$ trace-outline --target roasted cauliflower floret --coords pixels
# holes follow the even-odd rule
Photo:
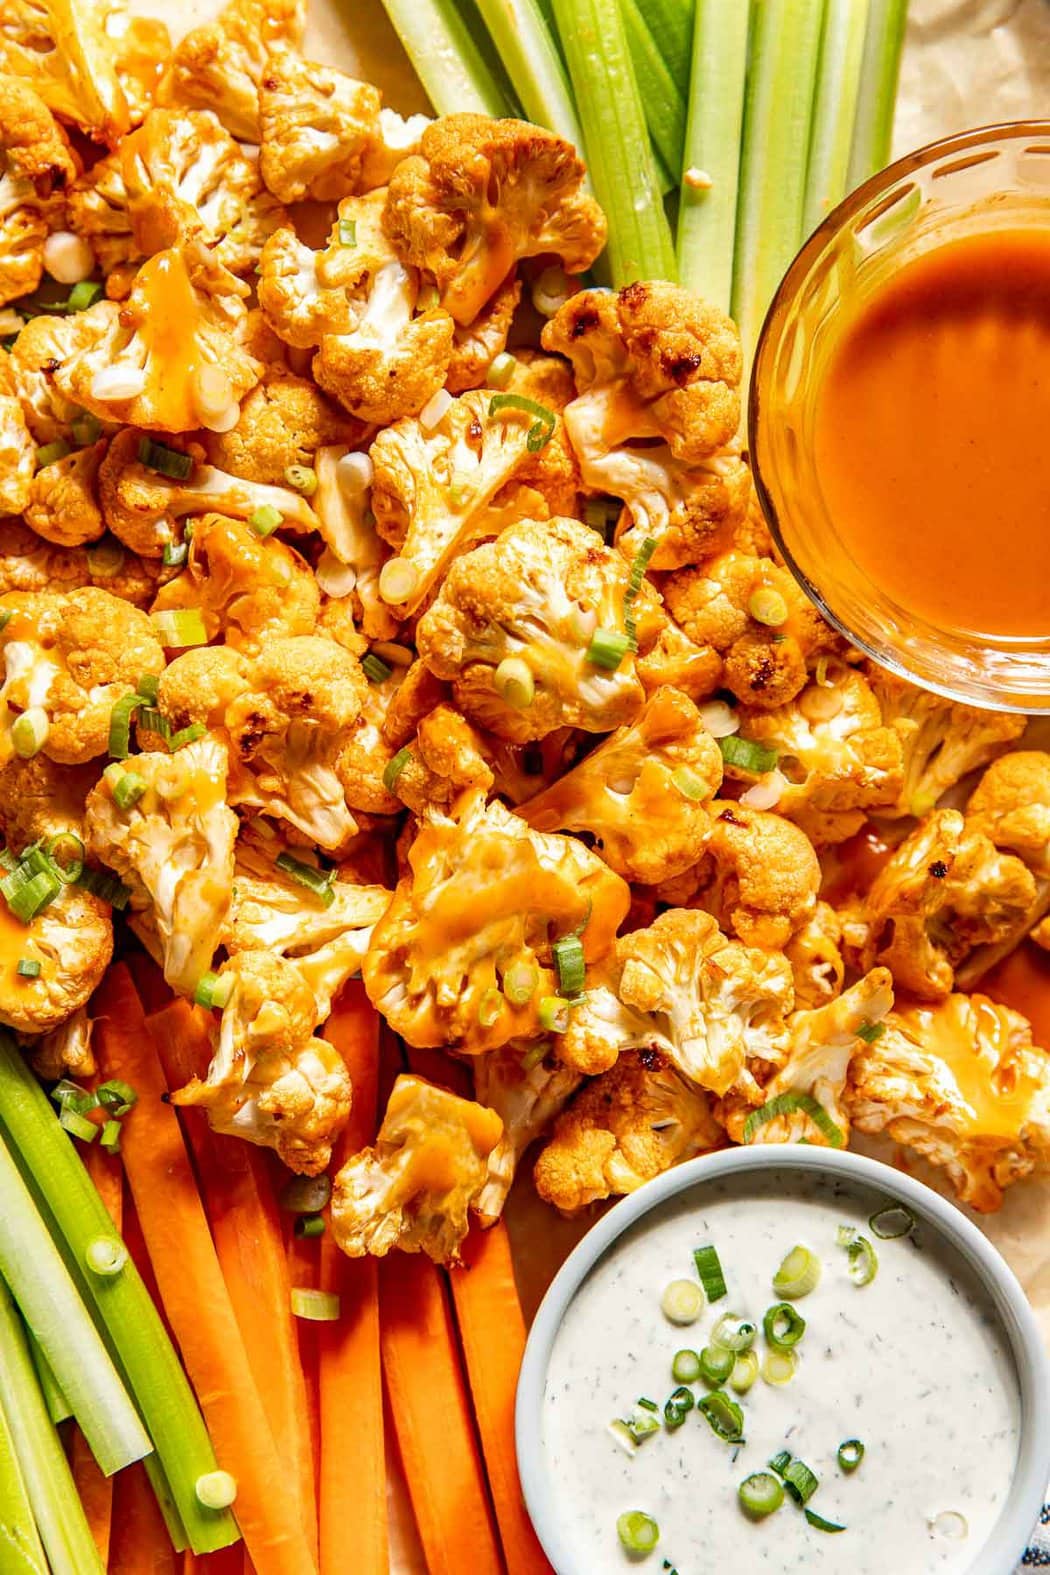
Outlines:
[[[840,920],[833,907],[827,902],[819,901],[811,916],[783,947],[784,953],[792,967],[796,1004],[801,1007],[812,1008],[823,1006],[841,994],[845,976],[845,962],[841,951],[842,933]]]
[[[41,752],[27,760],[15,755],[0,769],[0,835],[7,846],[19,849],[62,833],[71,833],[83,839],[83,822],[87,795],[98,779],[99,772],[96,764],[78,766],[58,765]]]
[[[452,564],[434,604],[420,621],[417,632],[418,652],[433,674],[452,683],[455,699],[466,716],[499,736],[518,742],[540,739],[562,725],[599,733],[635,721],[645,701],[632,650],[626,650],[614,670],[590,659],[591,643],[598,629],[615,639],[624,637],[629,568],[622,556],[604,546],[593,531],[573,519],[557,519],[546,522],[522,522],[505,530],[495,542],[478,547]],[[663,616],[654,592],[644,583],[633,605],[641,645]],[[519,680],[513,688],[504,683],[508,672]]]
[[[222,419],[258,381],[263,367],[242,345],[247,287],[218,263],[198,242],[156,253],[137,272],[127,302],[100,301],[73,319],[73,347],[53,373],[60,395],[104,420],[175,433],[193,430],[213,419],[209,406],[213,396],[204,377],[220,380],[226,397]]]
[[[91,1042],[93,1025],[85,1007],[79,1007],[55,1029],[38,1037],[28,1037],[23,1040],[23,1046],[37,1075],[42,1079],[51,1082],[67,1076],[79,1079],[92,1077],[97,1069]]]
[[[0,351],[0,513],[22,514],[32,493],[36,466],[36,446],[29,431],[21,404],[17,396],[13,376],[9,368],[7,355]]]
[[[456,324],[445,386],[454,394],[482,386],[496,357],[505,350],[513,317],[521,297],[521,282],[511,274],[469,326]],[[561,371],[571,388],[571,378],[561,362],[546,358]],[[553,512],[568,512],[563,507]],[[514,387],[514,377],[508,386]]]
[[[248,688],[249,663],[239,650],[227,645],[194,647],[175,658],[165,669],[159,678],[157,705],[175,732],[199,722],[213,731],[223,728],[228,707]]]
[[[97,540],[105,533],[105,523],[97,498],[98,476],[107,445],[105,438],[96,443],[73,452],[39,469],[32,479],[24,505],[24,520],[36,534],[59,546],[74,547]]]
[[[164,666],[163,652],[147,615],[104,591],[85,587],[67,595],[47,593],[0,598],[0,609],[11,614],[0,634],[5,676],[0,692],[0,759],[9,760],[13,751],[12,730],[20,713],[33,713],[40,749],[54,761],[71,765],[81,764],[107,752],[112,706],[146,674],[158,674]]]
[[[537,830],[585,832],[594,837],[599,851],[612,868],[628,880],[651,884],[684,872],[699,860],[712,827],[707,805],[716,795],[722,779],[722,756],[691,700],[670,688],[657,690],[634,723],[617,730],[569,772],[518,810],[522,817]]]
[[[81,313],[62,316],[43,314],[27,321],[11,347],[10,357],[5,366],[30,432],[39,445],[72,440],[71,423],[79,413],[79,406],[62,394],[55,381],[54,373],[79,345],[79,324]]]
[[[305,16],[305,0],[232,0],[213,22],[191,30],[175,48],[156,92],[160,104],[214,110],[228,131],[240,141],[259,144],[262,132],[258,89],[271,51],[286,45],[297,48],[302,44]]]
[[[44,244],[50,229],[57,226],[60,208],[55,196],[76,173],[72,155],[48,108],[29,84],[14,77],[0,76],[0,307],[37,289],[43,273]],[[3,56],[3,25],[0,21],[0,70]]]
[[[1050,754],[1034,750],[1018,750],[1002,756],[988,767],[965,807],[967,829],[984,834],[1000,849],[1019,856],[1040,882],[1050,879]]]
[[[272,1149],[291,1170],[310,1175],[323,1173],[329,1162],[333,1143],[344,1126],[351,1107],[351,1084],[340,1054],[315,1034],[315,995],[295,964],[263,951],[247,951],[224,963],[220,977],[232,979],[232,987],[221,1017],[216,1050],[205,1080],[195,1079],[172,1095],[173,1104],[203,1108],[213,1129]]]
[[[904,760],[904,781],[896,804],[879,808],[881,816],[924,816],[946,792],[974,770],[1001,755],[1025,731],[1025,716],[977,709],[952,702],[916,686],[873,663],[866,664],[867,679],[880,704],[884,725],[893,727],[900,735]]]
[[[228,914],[238,820],[226,803],[227,749],[218,737],[209,734],[171,754],[152,752],[137,755],[129,766],[146,784],[146,791],[128,810],[118,807],[110,781],[104,778],[88,795],[84,835],[90,853],[113,869],[131,889],[130,909],[143,914],[159,938],[167,983],[183,993],[192,993],[203,973],[209,970]]]
[[[334,408],[311,381],[278,369],[266,376],[244,399],[237,425],[226,433],[207,435],[208,456],[214,466],[251,482],[278,486],[286,482],[286,471],[293,466],[311,467],[317,450],[323,445],[347,444],[356,433],[355,424]]]
[[[603,248],[606,228],[601,208],[583,189],[584,167],[572,146],[552,133],[513,119],[496,120],[473,114],[457,114],[439,118],[422,133],[418,153],[403,160],[391,175],[384,217],[385,230],[402,261],[431,275],[437,283],[442,305],[460,325],[472,323],[521,258],[553,254],[570,274],[586,271]]]
[[[228,645],[251,655],[272,640],[310,634],[317,622],[320,600],[318,586],[307,564],[294,550],[273,536],[260,540],[244,522],[218,514],[208,514],[196,521],[186,571],[160,589],[154,604],[155,611],[197,607],[201,612],[209,639],[222,635]]]
[[[175,571],[163,567],[159,560],[145,560],[123,550],[118,542],[105,538],[86,547],[64,548],[45,541],[18,519],[0,519],[0,596],[12,593],[66,592],[92,586],[139,607],[147,607],[156,594],[158,586]]]
[[[492,1225],[501,1216],[521,1160],[532,1142],[544,1133],[578,1088],[583,1078],[577,1071],[560,1065],[552,1056],[543,1054],[548,1042],[541,1040],[534,1044],[510,1045],[476,1058],[473,1065],[476,1099],[484,1106],[496,1111],[503,1123],[502,1137],[489,1154],[487,1179],[474,1206],[484,1226]]]
[[[540,1153],[533,1171],[539,1197],[566,1213],[572,1213],[609,1196],[630,1193],[676,1164],[719,1147],[723,1141],[722,1131],[713,1114],[709,1095],[691,1083],[666,1056],[652,1049],[625,1053],[612,1068],[586,1085],[555,1123],[553,1136]]]
[[[365,698],[366,682],[356,660],[340,646],[320,635],[270,640],[251,665],[247,688],[227,709],[225,722],[234,755],[250,776],[250,785],[238,788],[236,800],[287,822],[319,847],[336,851],[358,828],[348,809],[336,765],[344,734],[358,716]]]
[[[497,801],[486,806],[481,796],[462,806],[457,821],[432,811],[407,853],[407,870],[385,915],[376,926],[362,972],[369,998],[398,1034],[417,1047],[450,1044],[471,1055],[539,1034],[540,1001],[558,994],[552,963],[551,941],[580,932],[587,963],[606,954],[629,905],[628,887],[582,844],[571,839],[534,832]],[[522,1001],[521,978],[536,982],[532,994]],[[503,988],[512,968],[515,986],[513,1003]]]
[[[1019,943],[1035,920],[1037,895],[1035,880],[1020,858],[999,852],[987,836],[971,829],[957,810],[935,810],[900,844],[869,887],[842,915],[847,959],[863,970],[877,963],[889,967],[898,987],[928,1000],[948,995],[953,987],[956,968],[980,947]]]
[[[868,1134],[882,1133],[946,1171],[961,1200],[983,1213],[999,1209],[1004,1188],[1046,1166],[1050,1157],[1050,1116],[1048,1112],[1050,1057],[1032,1042],[1031,1026],[1021,1015],[982,996],[954,994],[936,1005],[900,1007],[882,1022],[884,1032],[853,1055],[844,1102],[855,1128]]]
[[[496,1113],[414,1076],[402,1075],[395,1081],[375,1144],[348,1159],[334,1179],[330,1221],[336,1242],[347,1256],[384,1256],[394,1247],[411,1252],[423,1251],[438,1264],[455,1264],[459,1259],[459,1247],[469,1228],[469,1213],[486,1181],[489,1155],[500,1138],[502,1123]]]
[[[93,139],[113,145],[130,128],[130,109],[117,73],[113,41],[106,33],[102,9],[84,0],[6,0],[0,19],[0,72],[29,79],[36,93],[51,112]]]
[[[395,803],[402,803],[421,816],[431,807],[454,814],[454,806],[462,794],[486,796],[495,783],[494,771],[485,757],[483,742],[476,730],[450,706],[442,703],[420,722],[408,754],[394,783]],[[392,758],[393,750],[380,744],[378,752]]]
[[[318,484],[313,501],[320,528],[334,567],[343,566],[352,572],[353,584],[345,595],[356,623],[365,634],[374,639],[389,639],[397,632],[398,620],[379,592],[379,574],[389,551],[377,533],[370,503],[372,463],[368,456],[339,445],[320,447],[314,460]]]
[[[0,913],[0,1022],[23,1034],[43,1034],[55,1029],[87,1002],[108,968],[113,952],[113,930],[109,906],[90,893],[74,885],[63,885],[60,894],[25,926],[4,905]],[[23,958],[41,965],[35,978],[18,974],[18,964]]]

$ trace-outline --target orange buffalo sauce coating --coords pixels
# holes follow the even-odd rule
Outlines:
[[[149,353],[152,383],[150,394],[157,426],[176,432],[192,430],[199,422],[193,398],[193,377],[200,364],[200,354],[196,338],[201,318],[201,309],[184,260],[178,250],[167,250],[149,259],[140,270],[136,284],[145,308],[140,333]]]
[[[902,607],[946,629],[994,639],[1027,639],[1050,636],[1050,442],[1050,228],[989,230],[947,242],[910,261],[863,303],[830,348],[814,403],[814,458],[825,505],[857,567]]]

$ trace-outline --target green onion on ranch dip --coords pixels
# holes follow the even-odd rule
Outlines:
[[[866,1188],[788,1172],[716,1182],[651,1212],[604,1254],[571,1302],[553,1346],[544,1395],[543,1438],[558,1501],[554,1507],[588,1575],[605,1575],[637,1568],[691,1575],[717,1568],[741,1572],[841,1571],[856,1575],[925,1575],[968,1570],[986,1544],[1011,1487],[1020,1437],[1020,1401],[1014,1364],[996,1313],[959,1255],[924,1232],[909,1213]]]

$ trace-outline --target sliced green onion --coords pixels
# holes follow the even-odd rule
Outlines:
[[[773,1289],[779,1298],[795,1300],[810,1294],[819,1282],[821,1275],[821,1261],[807,1246],[798,1243],[784,1258],[772,1279]]]
[[[291,1308],[294,1316],[307,1321],[324,1322],[338,1321],[341,1314],[340,1297],[336,1294],[305,1287],[293,1287],[290,1294]]]
[[[170,750],[174,753],[204,736],[207,730],[205,724],[201,722],[194,722],[171,734],[168,741]],[[140,717],[140,724],[144,724],[145,712]]]
[[[738,1443],[743,1441],[743,1430],[744,1418],[742,1408],[720,1389],[703,1396],[697,1403],[697,1411],[704,1417],[718,1437],[727,1442]]]
[[[622,1513],[616,1521],[617,1534],[621,1544],[630,1554],[645,1554],[650,1552],[658,1545],[660,1533],[658,1524],[654,1518],[639,1509]]]
[[[759,1375],[759,1363],[757,1355],[752,1349],[736,1356],[733,1370],[728,1380],[729,1387],[737,1394],[746,1394],[753,1386]]]
[[[81,838],[74,833],[66,831],[54,834],[47,842],[45,852],[52,868],[64,884],[70,884],[77,881],[84,867],[85,847]]]
[[[288,1181],[282,1189],[279,1198],[281,1209],[297,1215],[319,1214],[331,1200],[331,1182],[327,1174],[314,1177],[297,1176]]]
[[[21,866],[0,882],[0,890],[13,914],[24,924],[29,925],[38,913],[42,912],[61,892],[62,882],[56,872],[43,870],[28,877],[24,875]]]
[[[60,1125],[72,1136],[82,1141],[89,1143],[93,1142],[99,1134],[99,1127],[84,1116],[68,1106],[63,1106],[59,1114]]]
[[[217,1470],[200,1475],[195,1485],[195,1489],[198,1500],[204,1508],[212,1510],[221,1510],[229,1508],[236,1500],[238,1487],[236,1479],[227,1471]]]
[[[552,954],[558,978],[559,987],[563,996],[570,998],[578,995],[582,992],[585,981],[585,965],[583,945],[579,936],[573,935],[561,938],[552,944]]]
[[[273,505],[265,504],[256,508],[249,514],[247,524],[255,535],[261,538],[266,538],[275,532],[283,523],[283,515]]]
[[[109,1119],[102,1125],[99,1141],[103,1150],[110,1154],[118,1154],[120,1150],[122,1128],[119,1120]]]
[[[95,1092],[96,1103],[115,1116],[121,1117],[130,1112],[137,1102],[138,1097],[137,1092],[132,1086],[122,1079],[110,1079],[99,1085]]]
[[[535,684],[532,672],[528,665],[523,659],[516,657],[507,657],[502,660],[495,669],[493,675],[493,686],[504,702],[517,709],[527,709],[533,702],[535,691]]]
[[[691,1390],[684,1385],[675,1390],[665,1403],[664,1408],[664,1424],[668,1431],[672,1431],[683,1424],[689,1412],[694,1408],[695,1400]]]
[[[333,885],[335,873],[320,870],[314,866],[295,859],[291,854],[284,852],[277,857],[274,865],[293,881],[307,889],[326,907],[330,907],[335,897]]]
[[[307,1239],[319,1237],[325,1233],[325,1219],[319,1215],[303,1215],[295,1220],[293,1230],[296,1238]]]
[[[379,587],[381,597],[389,603],[399,604],[407,602],[416,592],[419,586],[420,576],[418,568],[405,557],[396,556],[389,559],[380,570]]]
[[[846,1529],[844,1525],[827,1520],[807,1507],[804,1512],[807,1522],[814,1528],[827,1533],[835,1533],[842,1532]]]
[[[40,976],[41,970],[41,964],[38,960],[25,957],[18,959],[16,972],[18,976],[28,978],[36,978]]]
[[[173,479],[186,480],[192,472],[194,463],[191,455],[165,445],[143,436],[138,446],[138,461],[148,468]]]
[[[787,1092],[776,1096],[758,1109],[751,1112],[745,1121],[743,1135],[745,1143],[749,1143],[756,1132],[764,1125],[778,1117],[800,1113],[808,1117],[832,1147],[844,1147],[845,1136],[820,1103],[809,1093]]]
[[[687,1347],[675,1353],[671,1368],[672,1376],[678,1384],[690,1384],[698,1382],[701,1376],[701,1366],[699,1354]]]
[[[398,779],[411,757],[412,752],[410,746],[406,745],[399,750],[388,763],[384,769],[382,779],[384,788],[392,793]]]
[[[854,1472],[860,1465],[865,1452],[865,1445],[858,1439],[845,1440],[838,1448],[837,1455],[838,1464],[841,1470],[848,1474]]]
[[[147,790],[147,784],[143,778],[136,773],[128,771],[123,773],[113,788],[113,795],[114,801],[120,809],[125,811],[131,808],[140,800]]]
[[[208,644],[208,637],[202,612],[199,608],[167,609],[154,612],[150,615],[162,644],[170,649],[184,648]]]
[[[151,704],[156,704],[159,694],[159,677],[151,673],[143,673],[139,678],[136,685],[136,693]]]
[[[681,168],[685,172],[680,193],[676,247],[680,281],[686,288],[725,311],[730,310],[747,58],[749,5],[721,0],[695,0],[686,133]],[[687,179],[690,171],[708,176],[708,183]]]
[[[310,467],[293,463],[284,470],[284,479],[287,485],[304,497],[309,498],[316,492],[318,481],[316,471]]]
[[[661,1430],[659,1408],[654,1402],[643,1397],[636,1404],[630,1418],[620,1418],[622,1426],[626,1428],[634,1444],[638,1445]]]
[[[79,312],[85,310],[95,303],[102,296],[103,286],[98,281],[88,280],[82,280],[73,285],[66,302],[67,310],[71,312]]]
[[[704,1245],[694,1250],[693,1256],[696,1269],[708,1301],[714,1303],[726,1295],[726,1285],[717,1251],[712,1245]]]
[[[702,800],[706,796],[704,785],[695,774],[688,767],[677,767],[672,773],[671,781],[675,788],[687,799],[694,802]]]
[[[601,627],[594,631],[586,653],[586,660],[595,666],[605,671],[613,672],[617,670],[630,649],[630,639],[626,633]]]
[[[130,889],[115,876],[108,872],[85,867],[76,883],[80,887],[119,910],[126,909],[131,894]]]
[[[878,1256],[870,1240],[849,1226],[840,1226],[837,1233],[837,1243],[847,1251],[849,1277],[856,1287],[863,1288],[874,1280],[878,1271]]]
[[[87,565],[90,573],[94,578],[111,579],[120,573],[124,565],[126,555],[123,546],[110,535],[90,544],[85,549]]]
[[[106,1279],[121,1273],[129,1261],[129,1255],[125,1244],[112,1236],[100,1237],[88,1244],[85,1254],[85,1264],[92,1272]]]
[[[370,652],[361,659],[361,668],[369,682],[377,685],[385,682],[391,677],[392,669],[377,656]]]
[[[160,710],[155,707],[144,704],[138,714],[136,720],[136,724],[140,733],[149,733],[159,737],[170,746],[172,738],[170,723]]]
[[[43,469],[67,457],[72,451],[70,445],[63,440],[57,440],[37,448],[36,453],[36,460],[38,469]]]
[[[699,1353],[699,1357],[701,1376],[705,1382],[715,1387],[722,1385],[729,1377],[733,1369],[735,1361],[735,1353],[719,1345],[709,1345],[703,1347]]]
[[[535,965],[522,959],[509,965],[503,977],[503,993],[512,1006],[523,1006],[531,1000],[539,983],[539,971]]]
[[[523,1072],[529,1072],[545,1060],[550,1051],[550,1040],[542,1039],[533,1044],[521,1058],[520,1065]]]
[[[779,1509],[784,1501],[784,1490],[780,1481],[772,1473],[761,1472],[750,1475],[738,1487],[738,1500],[742,1509],[749,1519],[756,1520],[764,1519]]]
[[[29,759],[38,754],[46,742],[50,731],[50,722],[44,707],[36,706],[28,709],[19,715],[12,725],[10,736],[15,752],[23,759]]]
[[[50,1097],[61,1108],[70,1108],[81,1114],[86,1114],[97,1108],[99,1103],[97,1094],[67,1079],[61,1079],[52,1090]]]
[[[546,1032],[565,1033],[569,1027],[570,1004],[568,1000],[554,996],[541,998],[538,1008],[538,1020],[541,1028]]]
[[[620,1419],[614,1419],[608,1426],[608,1431],[624,1451],[630,1456],[634,1456],[637,1452],[639,1446],[633,1437],[626,1423]]]
[[[792,1458],[780,1474],[787,1491],[799,1506],[804,1506],[812,1496],[819,1484],[817,1476],[802,1461]]]
[[[493,360],[487,372],[485,382],[488,387],[495,389],[505,389],[511,380],[517,367],[516,357],[505,351],[499,353]]]
[[[643,541],[631,564],[624,596],[624,620],[625,630],[631,650],[637,650],[637,621],[634,609],[634,605],[640,593],[644,578],[657,545],[657,538],[647,537]]]
[[[782,1302],[768,1308],[763,1318],[763,1329],[765,1337],[770,1346],[778,1350],[790,1349],[800,1341],[806,1329],[806,1321],[790,1303]]]
[[[101,432],[101,423],[97,417],[87,411],[71,422],[71,432],[77,446],[82,448],[92,446],[98,439]]]
[[[885,1024],[881,1022],[875,1023],[863,1023],[856,1031],[856,1036],[866,1043],[873,1044],[885,1034]]]
[[[902,1205],[889,1205],[874,1213],[869,1220],[869,1226],[875,1236],[882,1240],[899,1239],[908,1235],[915,1229],[917,1222],[911,1211]]]
[[[712,1332],[711,1338],[713,1343],[735,1354],[748,1350],[753,1344],[757,1335],[757,1326],[752,1322],[742,1319],[734,1313],[726,1313],[719,1320]]]
[[[116,701],[111,709],[109,729],[108,752],[113,759],[120,760],[127,758],[130,748],[130,732],[132,718],[144,703],[142,695],[135,693],[128,693]]]
[[[680,1279],[669,1283],[662,1294],[660,1306],[663,1314],[671,1323],[681,1326],[692,1324],[699,1318],[704,1306],[704,1296],[702,1288],[692,1280]]]
[[[497,393],[489,400],[488,413],[490,419],[505,410],[522,411],[537,418],[527,433],[526,446],[529,453],[537,453],[547,445],[553,436],[557,420],[555,413],[539,402],[525,396],[512,393]]]
[[[789,613],[787,602],[781,593],[770,587],[760,587],[753,592],[748,600],[747,609],[752,619],[770,627],[778,627],[786,623]]]
[[[769,772],[776,767],[778,756],[777,751],[756,741],[745,739],[736,734],[731,734],[716,740],[725,764],[760,775]]]
[[[182,567],[188,559],[188,544],[183,540],[182,542],[168,542],[164,544],[162,555],[162,562],[165,567]]]
[[[357,230],[356,221],[352,219],[338,218],[338,241],[341,246],[354,247],[357,243]]]
[[[221,1010],[227,1005],[233,990],[234,975],[219,975],[214,972],[208,971],[201,976],[197,983],[194,994],[196,1004],[209,1009],[213,1008]]]

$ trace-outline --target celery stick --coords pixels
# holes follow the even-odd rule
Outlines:
[[[801,243],[806,174],[824,0],[752,0],[749,72],[746,92],[733,277],[732,310],[740,329],[746,365],[750,363],[762,321],[781,278]]]
[[[37,1381],[25,1331],[6,1285],[0,1280],[0,1403],[12,1436],[25,1486],[52,1575],[105,1575],[61,1443],[49,1418]],[[2,1566],[6,1575],[10,1550],[5,1548]]]
[[[680,91],[684,92],[688,80],[694,27],[694,0],[641,0],[641,6],[649,30],[674,82],[678,84]]]
[[[34,1333],[102,1471],[108,1475],[148,1454],[152,1446],[139,1418],[5,1142],[0,1142],[0,1272],[17,1300],[21,1312]]]
[[[46,1558],[39,1536],[24,1475],[19,1462],[13,1432],[2,1403],[0,1403],[0,1566],[11,1575],[48,1575]]]
[[[554,10],[584,133],[584,139],[593,186],[607,216],[609,228],[607,256],[612,283],[618,288],[638,279],[675,279],[675,266],[669,226],[663,208],[659,179],[617,0],[554,0]]]
[[[652,142],[674,185],[680,177],[686,122],[686,108],[684,95],[663,57],[648,24],[648,18],[636,0],[620,0],[631,58]]]
[[[683,181],[677,233],[678,270],[681,283],[726,311],[730,310],[749,28],[749,0],[697,0],[689,92],[689,108],[683,164],[692,181]],[[694,184],[696,177],[711,179],[709,188]]]
[[[129,1262],[120,1274],[106,1278],[84,1273],[84,1282],[148,1428],[193,1552],[212,1552],[239,1539],[232,1514],[202,1509],[194,1488],[198,1477],[217,1468],[212,1446],[188,1381],[157,1311],[134,1265]],[[56,1230],[75,1262],[83,1265],[87,1246],[96,1239],[119,1240],[104,1206],[75,1149],[59,1125],[50,1102],[10,1039],[0,1034],[0,1121],[44,1200]]]
[[[51,1422],[56,1425],[72,1417],[73,1412],[55,1377],[46,1357],[30,1331],[27,1331],[35,1369]]]
[[[564,65],[537,0],[476,0],[478,9],[509,74],[526,116],[534,122],[555,132],[582,150],[583,136]]]
[[[467,26],[452,0],[383,0],[384,7],[432,103],[440,115],[466,111],[501,117],[513,112],[504,90],[486,63]]]
[[[848,178],[848,189],[853,189],[890,161],[894,114],[907,15],[908,0],[871,0],[869,13]]]
[[[808,166],[803,232],[807,236],[846,195],[855,118],[865,44],[869,0],[826,0]]]

